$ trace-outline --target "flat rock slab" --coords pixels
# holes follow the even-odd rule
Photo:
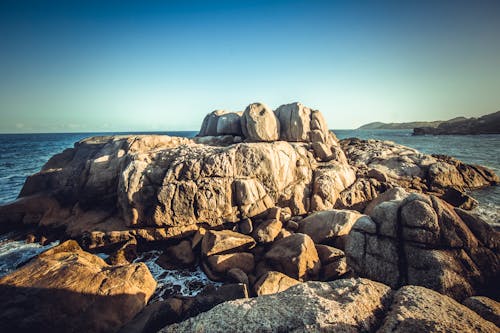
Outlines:
[[[223,303],[204,313],[180,323],[165,327],[161,332],[277,332],[365,332],[372,331],[381,322],[377,315],[385,311],[392,295],[390,288],[382,284],[364,279],[346,279],[328,283],[314,282],[302,283],[292,287],[285,291],[277,294],[261,296],[256,298],[237,300]]]

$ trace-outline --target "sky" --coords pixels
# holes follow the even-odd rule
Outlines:
[[[297,101],[322,111],[331,129],[350,129],[372,121],[395,122],[426,120],[444,120],[459,116],[475,117],[500,110],[500,1],[305,1],[78,1],[33,1],[1,0],[0,5],[0,133],[61,132],[198,130],[205,114],[217,109],[240,111],[252,102],[264,102],[271,108]]]

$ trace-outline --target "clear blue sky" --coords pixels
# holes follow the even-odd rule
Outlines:
[[[155,130],[198,130],[205,114],[215,109],[242,110],[251,102],[262,101],[274,109],[284,103],[300,101],[323,112],[331,128],[354,128],[371,121],[402,121],[447,119],[457,116],[476,116],[500,110],[500,1],[335,1],[21,1],[1,0],[0,8],[0,132],[134,131]]]

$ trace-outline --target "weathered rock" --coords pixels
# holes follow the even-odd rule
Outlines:
[[[139,242],[161,241],[176,238],[184,238],[195,233],[199,226],[218,226],[239,221],[244,218],[262,217],[277,206],[293,214],[305,214],[310,210],[312,197],[332,207],[335,202],[327,199],[337,195],[354,181],[355,173],[347,164],[345,157],[321,165],[321,169],[328,170],[327,175],[315,181],[318,165],[312,153],[308,151],[308,143],[269,142],[232,144],[228,145],[214,140],[208,141],[200,137],[190,139],[156,135],[138,136],[124,136],[96,137],[78,142],[75,147],[53,157],[40,172],[28,178],[22,191],[20,199],[13,203],[0,207],[0,229],[5,231],[25,224],[60,229],[69,237],[80,239],[86,248],[105,247],[134,238]]]
[[[253,103],[248,106],[243,113],[241,120],[242,131],[245,138],[250,141],[260,142],[261,141],[274,141],[279,140],[280,128],[280,123],[273,111],[268,108],[265,104],[259,103]]]
[[[122,265],[129,264],[133,262],[133,260],[137,258],[137,241],[133,238],[126,242],[115,251],[108,257],[106,261],[111,265]]]
[[[238,268],[242,270],[247,274],[253,271],[254,267],[254,257],[251,253],[241,252],[236,253],[213,255],[209,256],[207,259],[210,266],[211,270],[217,273],[224,273],[228,272],[231,268]]]
[[[337,261],[337,260],[343,258],[341,257],[345,257],[345,253],[341,250],[330,246],[320,244],[316,244],[315,247],[318,253],[318,256],[322,264],[326,264]]]
[[[119,333],[135,333],[139,332],[144,333],[155,333],[160,329],[166,325],[182,321],[183,317],[183,300],[176,298],[170,298],[163,301],[156,302],[149,304],[131,321],[119,329]]]
[[[300,141],[304,142],[309,141],[309,137],[311,117],[311,110],[300,103],[292,103],[290,104],[282,105],[276,109],[275,113],[279,120],[280,124],[280,140],[289,141]]]
[[[101,258],[83,251],[75,241],[68,241],[43,253],[22,267],[0,279],[0,292],[2,299],[0,306],[0,321],[4,332],[44,331],[65,332],[69,331],[88,332],[114,332],[140,312],[155,290],[156,283],[145,264],[139,263],[120,266],[109,266]]]
[[[221,114],[217,122],[217,135],[229,135],[240,136],[242,135],[241,126],[241,113],[227,112],[228,113]]]
[[[404,199],[407,195],[407,193],[403,188],[399,187],[395,187],[395,188],[388,189],[388,190],[380,194],[369,203],[364,210],[364,214],[369,215],[373,214],[373,209],[379,204],[386,201],[395,200],[400,200]]]
[[[453,187],[461,191],[475,189],[499,183],[499,178],[490,170],[481,166],[465,164],[452,157],[440,155],[429,155],[423,154],[414,149],[393,143],[389,141],[348,139],[339,141],[351,165],[354,165],[361,169],[373,169],[383,173],[387,176],[388,180],[406,188],[425,192],[430,191],[442,193],[449,187]]]
[[[478,314],[484,319],[491,322],[500,327],[500,303],[487,297],[481,296],[474,296],[468,298],[464,300],[463,304]]]
[[[362,279],[347,279],[327,283],[315,282],[301,283],[282,292],[250,299],[227,302],[186,321],[166,327],[159,332],[226,332],[230,331],[247,332],[317,332],[321,331],[330,332],[369,332],[375,330],[380,323],[379,317],[387,308],[390,301],[391,291],[388,287],[378,283]]]
[[[274,219],[268,220],[261,223],[256,227],[253,233],[253,236],[256,241],[260,243],[269,243],[273,241],[277,237],[281,230],[283,225],[279,220]]]
[[[255,241],[252,237],[228,230],[214,231],[216,230],[210,230],[206,232],[204,237],[202,241],[201,250],[203,255],[207,256],[231,252],[237,252],[246,250],[251,248],[255,245]]]
[[[477,230],[485,230],[484,221],[478,220],[469,223],[477,227],[471,228],[456,214],[452,207],[436,197],[419,194],[407,194],[403,200],[393,200],[380,203],[374,207],[370,218],[360,219],[354,225],[349,236],[345,251],[349,266],[358,274],[387,284],[394,288],[409,284],[424,286],[459,300],[479,292],[495,290],[494,284],[500,273],[500,256],[493,245],[498,243],[499,233],[492,231],[490,237],[496,241],[483,242],[485,236]]]
[[[289,276],[302,281],[310,279],[318,275],[321,264],[313,241],[308,235],[298,233],[274,242],[270,250],[265,255],[265,259],[279,271]]]
[[[311,214],[299,222],[299,232],[309,235],[315,243],[322,243],[331,240],[336,237],[340,237],[348,235],[353,225],[362,216],[358,211],[340,210],[329,210],[325,211],[319,211]]]
[[[337,208],[350,209],[361,211],[363,211],[368,204],[378,196],[378,193],[385,192],[387,188],[386,184],[381,184],[376,180],[372,178],[367,179],[365,178],[358,178],[353,184],[339,194],[335,207]]]
[[[159,259],[163,262],[169,263],[177,267],[187,267],[193,265],[196,260],[195,252],[194,254],[192,247],[191,242],[187,240],[182,240],[179,244],[172,246],[168,247],[165,251],[165,253],[161,255]],[[159,264],[164,267],[166,266]]]
[[[270,271],[265,274],[256,282],[254,286],[255,292],[257,296],[267,295],[276,293],[281,292],[301,282],[286,275],[282,273],[274,271]]]
[[[221,303],[233,300],[248,298],[248,290],[247,285],[239,283],[241,284],[225,284],[217,288],[211,285],[206,287],[196,296],[187,300],[184,304],[183,318],[187,318],[195,316],[202,312],[208,311],[217,305]]]
[[[227,276],[229,279],[234,281],[234,282],[246,284],[248,287],[249,285],[249,281],[248,276],[242,269],[236,268],[231,268],[231,269],[227,271]]]
[[[322,281],[329,281],[334,280],[340,278],[346,274],[350,271],[347,265],[346,257],[342,257],[337,260],[332,262],[325,265],[322,265],[320,273],[320,277]]]
[[[248,218],[241,220],[238,225],[238,231],[243,234],[248,235],[252,233],[253,229],[253,222]]]
[[[396,292],[390,312],[386,316],[382,325],[377,332],[383,333],[388,332],[402,332],[406,333],[429,332],[498,332],[498,327],[492,323],[485,320],[471,310],[452,299],[446,296],[425,288],[416,286],[405,286]]]

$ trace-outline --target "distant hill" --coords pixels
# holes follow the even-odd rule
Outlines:
[[[442,122],[436,127],[427,126],[415,127],[413,131],[413,135],[424,135],[428,134],[435,135],[454,135],[481,134],[500,134],[500,111],[477,118],[455,118],[446,122]]]
[[[434,128],[438,127],[441,123],[448,122],[452,122],[465,120],[468,118],[462,117],[458,117],[447,121],[421,121],[398,123],[392,123],[374,122],[363,125],[357,129],[362,130],[385,129],[391,130],[408,129],[413,129],[419,127],[427,127]]]

